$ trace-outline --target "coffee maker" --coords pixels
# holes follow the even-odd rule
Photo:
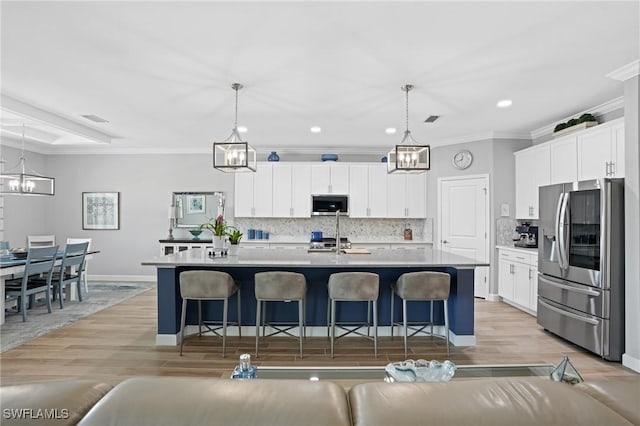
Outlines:
[[[514,243],[514,247],[531,248],[538,248],[538,226],[533,226],[525,223],[516,227],[516,232],[518,235],[518,239]]]

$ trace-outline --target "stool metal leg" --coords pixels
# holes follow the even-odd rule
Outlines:
[[[223,337],[222,354],[223,359],[225,356],[226,344],[227,328],[228,306],[228,298],[225,298],[223,304]]]
[[[405,360],[407,357],[407,335],[408,331],[407,326],[407,300],[403,298],[403,330],[404,346],[404,350]]]
[[[367,301],[367,336],[370,336],[370,332],[371,316],[371,301]]]
[[[447,354],[448,356],[450,354],[449,345],[449,329],[448,308],[448,299],[443,299],[444,309],[445,330],[445,338],[446,342]]]
[[[255,333],[256,337],[255,346],[255,353],[256,359],[258,356],[258,348],[260,331],[261,309],[261,301],[257,299],[256,306],[256,328]]]
[[[391,329],[391,337],[393,340],[394,334],[394,294],[395,292],[393,288],[392,287],[391,296],[391,304],[390,308],[391,312],[391,323],[390,321]]]
[[[298,300],[299,316],[299,338],[300,356],[302,359],[303,355],[303,346],[304,324],[304,300],[302,299]]]
[[[186,315],[187,303],[188,299],[183,299],[182,302],[181,322],[180,343],[180,356],[182,356],[183,347],[184,339],[184,331],[185,327]]]
[[[432,337],[433,335],[434,315],[434,307],[433,300],[431,300],[430,303],[430,314],[431,332]]]
[[[331,323],[330,321],[331,335],[330,339],[331,341],[331,357],[334,358],[334,349],[335,327],[335,300],[331,300]]]
[[[373,323],[374,331],[374,357],[377,358],[377,340],[378,332],[377,328],[378,324],[377,307],[377,301],[372,301],[373,305],[373,319],[374,325]]]
[[[237,319],[239,336],[241,339],[241,327],[242,329],[241,320],[241,295],[240,288],[238,288],[236,296],[237,298]]]
[[[199,336],[203,335],[202,334],[202,301],[200,300],[198,300],[198,320],[199,332]]]
[[[330,339],[331,333],[330,327],[331,325],[331,300],[328,300],[327,307],[327,337],[329,337]]]

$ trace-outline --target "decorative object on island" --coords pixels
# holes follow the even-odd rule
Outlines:
[[[119,230],[119,192],[82,192],[82,207],[83,229],[100,230]]]
[[[454,155],[452,159],[452,163],[454,167],[460,170],[464,170],[470,166],[473,160],[473,154],[468,150],[461,150]]]
[[[388,154],[388,165],[387,169],[388,173],[400,172],[411,173],[422,173],[430,169],[430,145],[423,145],[418,143],[411,135],[408,122],[408,92],[413,89],[413,85],[407,84],[400,88],[405,91],[406,101],[406,129],[401,143],[395,146]]]
[[[234,256],[238,254],[238,250],[240,241],[243,235],[243,234],[240,230],[233,226],[228,227],[227,235],[229,238],[230,247],[229,245],[229,255]]]
[[[280,158],[276,151],[272,151],[268,157],[267,158],[268,161],[271,162],[276,162],[280,161]]]
[[[213,167],[224,172],[245,172],[250,171],[255,172],[257,165],[257,157],[255,149],[246,142],[242,141],[238,128],[237,122],[238,110],[238,90],[243,88],[242,84],[237,83],[233,83],[231,87],[235,92],[235,120],[231,135],[222,142],[214,142],[213,147]]]
[[[558,137],[580,130],[581,130],[598,125],[597,119],[593,115],[588,113],[584,113],[578,119],[574,118],[564,123],[561,123],[555,126],[553,133],[553,138]]]
[[[407,223],[403,231],[403,236],[404,240],[412,240],[412,229],[408,226],[410,226],[409,223]]]
[[[41,175],[33,170],[28,170],[25,164],[26,160],[24,155],[25,127],[23,123],[22,128],[22,148],[21,155],[17,164],[12,168],[7,171],[4,170],[4,160],[0,160],[0,195],[46,195],[53,196],[55,193],[55,179],[51,177],[46,177]]]
[[[212,222],[213,219],[210,219],[209,222],[200,225],[199,229],[206,229],[210,231],[213,235],[212,240],[214,248],[219,249],[223,247],[224,243],[224,239],[227,234],[227,226],[222,215],[220,215]]]

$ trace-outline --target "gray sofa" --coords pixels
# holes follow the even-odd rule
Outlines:
[[[371,382],[356,385],[348,390],[331,382],[315,382],[300,380],[262,380],[238,381],[226,379],[179,377],[138,377],[125,380],[115,386],[91,381],[72,380],[1,386],[2,424],[93,425],[345,425],[483,425],[526,425],[536,424],[623,425],[640,424],[640,376],[624,380],[593,382],[572,386],[543,378],[456,380],[446,383],[397,383]]]

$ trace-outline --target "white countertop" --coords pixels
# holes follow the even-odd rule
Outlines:
[[[528,248],[516,247],[512,245],[511,246],[501,245],[497,245],[496,248],[499,249],[505,249],[517,251],[520,251],[531,254],[532,253],[538,253],[538,248]]]
[[[378,240],[374,239],[350,240],[351,244],[424,244],[434,244],[430,241],[418,240],[405,240],[401,238],[396,239],[382,239]],[[289,238],[272,238],[270,239],[255,239],[251,240],[247,239],[243,239],[240,244],[270,244],[268,243],[277,244],[301,244],[308,245],[310,240],[304,240]]]
[[[171,268],[181,266],[214,266],[218,265],[228,267],[258,267],[266,265],[273,266],[298,267],[383,267],[440,266],[449,267],[462,267],[489,266],[487,262],[480,262],[473,259],[432,249],[418,250],[399,250],[387,249],[375,250],[370,254],[359,254],[309,253],[306,249],[278,250],[272,250],[244,248],[241,245],[238,256],[214,257],[209,257],[206,249],[192,249],[165,256],[156,257],[150,260],[143,261],[142,265]]]

